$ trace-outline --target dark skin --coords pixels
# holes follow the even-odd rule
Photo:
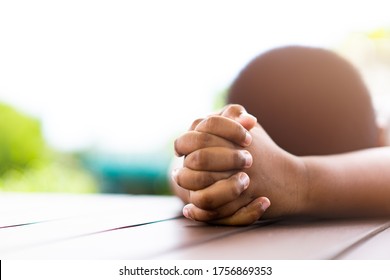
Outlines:
[[[272,50],[257,57],[242,70],[229,90],[228,103],[238,103],[242,105],[228,105],[218,114],[194,121],[189,131],[175,141],[175,151],[185,158],[173,175],[173,191],[188,204],[182,211],[186,217],[200,221],[231,225],[244,225],[252,223],[260,218],[273,218],[291,216],[341,217],[389,215],[389,148],[376,148],[384,145],[384,133],[377,125],[374,111],[368,91],[356,69],[337,54],[322,49],[302,47],[286,47]]]
[[[182,211],[187,218],[199,221],[230,225],[248,225],[262,218],[275,218],[289,216],[348,217],[390,216],[390,172],[388,172],[390,164],[390,148],[386,147],[362,150],[354,152],[328,156],[308,156],[300,157],[291,155],[280,148],[272,141],[258,123],[249,131],[252,138],[248,146],[247,130],[238,122],[222,116],[211,116],[201,122],[195,121],[195,131],[209,134],[209,142],[197,141],[193,130],[176,139],[175,148],[178,155],[186,155],[183,167],[175,172],[174,179],[179,184],[174,187],[181,189],[177,193],[187,204]],[[240,150],[247,150],[252,156],[252,163],[249,168],[247,162]],[[251,180],[247,188],[238,174],[246,173]],[[268,199],[273,203],[267,210]],[[240,110],[245,111],[241,106],[232,105]],[[239,118],[230,114],[231,119]],[[227,110],[233,111],[231,106]]]

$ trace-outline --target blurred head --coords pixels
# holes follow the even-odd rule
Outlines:
[[[235,103],[243,105],[248,112],[256,116],[259,122],[275,142],[282,148],[295,155],[319,155],[340,153],[379,146],[379,134],[372,102],[368,91],[357,70],[347,61],[331,51],[315,48],[293,46],[275,49],[267,52],[255,58],[242,70],[230,88],[227,99],[227,103]]]

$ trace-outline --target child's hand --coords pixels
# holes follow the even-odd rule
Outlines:
[[[244,166],[239,165],[233,168],[226,167],[223,150],[216,147],[228,147],[236,149],[249,145],[252,139],[247,129],[251,129],[256,123],[256,118],[248,114],[242,106],[238,105],[228,105],[220,113],[209,116],[206,121],[199,119],[192,124],[189,132],[176,140],[175,145],[175,150],[178,155],[187,155],[199,149],[206,148],[215,147],[217,153],[222,152],[221,157],[217,157],[213,162],[217,168],[228,169],[233,169],[222,172],[199,171],[190,169],[186,167],[175,170],[173,177],[182,188],[176,189],[176,193],[186,202],[196,202],[198,197],[213,197],[212,192],[217,192],[214,201],[206,203],[208,209],[225,204],[235,199],[249,184],[249,178],[244,172],[237,173],[237,170],[251,165],[252,160],[251,155],[242,149]],[[218,221],[213,221],[215,223],[240,225],[253,223],[260,218],[264,211],[259,205],[269,205],[269,200],[265,198],[259,198],[241,209],[231,216]],[[221,126],[218,119],[222,116],[232,119],[224,119]],[[220,186],[222,189],[222,195],[218,194]],[[237,123],[231,120],[241,122],[242,126]],[[212,188],[205,188],[216,183]],[[223,138],[230,139],[228,141]]]
[[[221,156],[213,159],[212,164],[209,169],[221,169],[224,171],[218,172],[212,172],[209,170],[198,172],[197,168],[190,169],[186,167],[174,170],[173,176],[176,180],[180,180],[179,185],[189,190],[199,190],[223,179],[227,179],[238,172],[237,170],[251,165],[252,157],[243,147],[248,146],[252,140],[251,136],[247,129],[251,129],[256,123],[256,118],[248,114],[242,106],[238,105],[229,105],[218,114],[211,115],[207,119],[199,119],[193,122],[189,131],[175,141],[175,151],[178,156],[186,156],[198,150],[205,149],[217,154],[221,152]],[[225,161],[225,156],[224,151],[230,148],[235,155],[235,159],[229,161],[241,159],[243,166],[239,165],[229,167],[229,163]],[[233,120],[239,121],[246,125],[246,130],[244,127]],[[240,175],[241,179],[247,179],[244,173]],[[195,156],[200,153],[194,153],[191,157]],[[221,116],[224,117],[221,124]]]
[[[248,209],[257,203],[257,208],[262,210],[256,214],[262,214],[269,205],[269,200],[262,196],[266,196],[273,201],[273,207],[269,209],[265,215],[267,217],[277,217],[295,214],[298,210],[300,195],[299,187],[304,173],[304,166],[297,158],[279,149],[258,124],[251,132],[253,142],[247,149],[252,157],[252,165],[250,158],[237,143],[243,144],[248,137],[245,130],[237,128],[224,117],[212,116],[198,123],[194,130],[212,134],[209,141],[192,145],[197,148],[192,150],[186,147],[188,153],[184,162],[184,167],[174,176],[181,186],[190,190],[190,204],[185,207],[183,211],[187,217],[200,221],[218,221],[225,224],[230,224],[234,217]],[[179,154],[183,145],[179,137],[176,148]],[[192,137],[187,135],[186,143],[198,143]],[[244,177],[246,172],[252,180],[248,188],[248,178]],[[233,141],[237,144],[227,143],[226,139]],[[238,173],[233,173],[238,170],[246,170]],[[232,130],[236,133],[229,134]],[[225,137],[222,139],[214,137]]]
[[[257,199],[253,199],[238,209],[229,212],[219,213],[215,210],[237,199],[249,186],[249,178],[246,173],[237,171],[248,168],[252,165],[252,155],[241,147],[250,144],[252,138],[247,131],[238,123],[224,117],[214,115],[203,120],[196,125],[194,131],[189,131],[181,137],[176,140],[175,145],[177,155],[186,155],[183,168],[177,169],[173,176],[178,185],[185,189],[189,190],[188,200],[191,204],[188,205],[183,209],[185,217],[192,218],[189,212],[185,211],[191,207],[196,207],[195,214],[200,213],[203,221],[212,221],[213,223],[235,225],[243,225],[253,223],[261,217],[270,203],[267,198],[261,197]],[[242,146],[235,144],[240,142]],[[209,157],[214,158],[209,161]],[[203,161],[203,153],[205,157]]]
[[[177,184],[181,187],[190,191],[189,201],[204,209],[213,209],[221,206],[237,198],[239,194],[247,188],[249,184],[249,177],[243,172],[237,172],[239,170],[250,167],[252,163],[252,156],[242,147],[223,138],[209,133],[194,130],[186,133],[175,141],[175,150],[178,155],[185,155],[183,167],[175,170],[173,176]],[[234,121],[220,116],[211,116],[198,124],[197,128],[201,130],[211,130],[227,138],[236,138],[235,142],[243,142],[242,145],[250,144],[245,139],[245,135],[250,135],[241,125]],[[236,133],[230,136],[226,134],[236,131]],[[238,136],[243,135],[242,141]],[[210,161],[209,157],[214,157]],[[210,125],[210,129],[206,128]],[[211,185],[212,187],[206,188]]]
[[[252,139],[250,133],[245,129],[251,129],[256,123],[256,118],[248,114],[242,106],[238,105],[228,105],[220,113],[209,116],[208,120],[199,125],[204,119],[199,119],[193,122],[189,131],[175,141],[175,150],[177,155],[187,155],[199,149],[209,147],[226,147],[235,148],[249,145]],[[212,196],[212,192],[217,191],[219,186],[229,191],[217,196],[215,202],[208,205],[207,209],[210,209],[211,205],[221,205],[236,198],[249,184],[249,177],[244,173],[237,174],[236,168],[222,172],[198,171],[184,167],[179,169],[174,170],[173,175],[176,194],[180,196],[186,203],[190,202],[203,195],[206,197]],[[213,222],[223,224],[240,225],[253,223],[261,217],[264,211],[259,205],[269,205],[269,199],[261,198],[244,207],[231,216],[222,220]],[[240,122],[242,126],[237,123],[227,119],[224,119],[225,125],[220,126],[217,118],[214,126],[213,118],[217,116],[223,116]],[[244,160],[249,167],[252,160],[250,155],[244,150]],[[223,153],[220,162],[216,162],[222,169],[224,165]],[[204,188],[218,182],[213,188],[203,191]],[[206,132],[211,132],[220,135],[218,136]],[[197,126],[199,131],[194,131]],[[230,139],[227,141],[221,137]],[[238,170],[242,166],[237,166]]]

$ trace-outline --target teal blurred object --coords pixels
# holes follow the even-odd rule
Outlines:
[[[122,156],[103,154],[89,154],[82,156],[83,161],[87,168],[95,174],[99,180],[100,191],[104,193],[118,193],[141,194],[169,194],[169,188],[167,174],[170,163],[170,157],[163,153],[155,153],[151,154],[135,154]]]

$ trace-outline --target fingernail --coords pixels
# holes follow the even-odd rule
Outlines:
[[[261,208],[264,212],[268,209],[271,204],[269,199],[267,198],[263,198],[260,203],[260,206]]]
[[[250,133],[247,131],[246,132],[246,133],[244,141],[244,146],[248,146],[250,145],[252,141],[252,137]]]
[[[244,168],[248,168],[251,167],[251,166],[253,162],[252,156],[249,152],[245,150],[241,150],[241,154],[243,157],[245,161],[244,166]]]
[[[184,216],[189,219],[193,220],[193,218],[191,216],[189,209],[188,210],[189,206],[187,205],[183,207],[183,211],[182,211]]]
[[[246,173],[242,172],[241,173],[239,176],[239,177],[243,191],[247,189],[249,185],[250,180],[248,175]]]

